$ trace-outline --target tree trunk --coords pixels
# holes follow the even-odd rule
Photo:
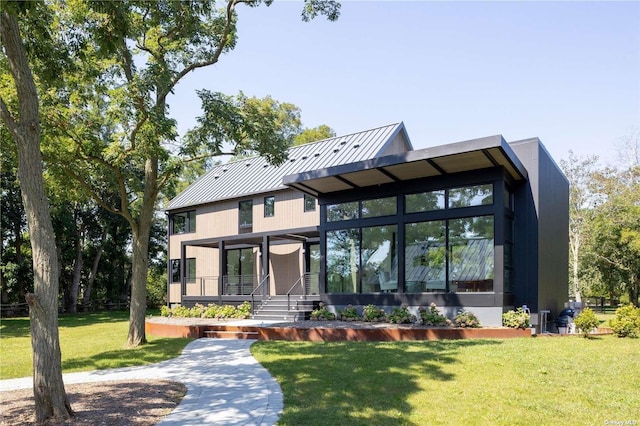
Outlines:
[[[83,296],[83,304],[85,307],[90,303],[92,290],[102,254],[104,250],[104,243],[106,239],[107,233],[106,226],[103,230],[100,242],[97,248],[97,251],[93,261],[92,268],[89,275],[84,291]]]
[[[76,258],[74,264],[74,269],[72,281],[69,292],[67,312],[72,313],[77,313],[77,304],[81,278],[84,261],[83,262],[84,239],[84,224],[80,223],[80,227],[78,230],[77,215],[75,219],[76,239]]]
[[[36,423],[52,418],[59,420],[67,419],[74,416],[63,384],[58,329],[58,301],[59,277],[55,239],[44,184],[40,144],[41,132],[39,120],[39,101],[37,91],[22,42],[16,17],[9,14],[6,10],[0,13],[0,32],[2,43],[17,90],[19,103],[19,119],[14,118],[1,98],[0,103],[2,119],[12,135],[17,145],[18,159],[18,176],[29,229],[33,261],[34,283],[34,293],[28,294],[26,298],[29,305],[30,328],[33,353],[33,385],[35,405]]]
[[[145,326],[146,307],[148,260],[149,241],[157,196],[157,172],[158,162],[156,158],[146,159],[145,168],[145,187],[142,207],[137,224],[132,224],[133,236],[132,277],[129,333],[128,338],[128,346],[136,346],[146,343]]]

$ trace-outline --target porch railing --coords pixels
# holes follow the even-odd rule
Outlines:
[[[185,282],[182,286],[182,296],[192,295],[195,296],[213,296],[217,287],[219,280],[219,276],[203,276],[201,277],[196,277],[190,281],[185,278]],[[195,289],[199,294],[193,294]]]
[[[267,273],[262,279],[256,288],[250,293],[251,299],[251,311],[253,315],[255,313],[256,297],[261,304],[268,294],[269,284],[269,276]]]
[[[291,295],[299,295],[305,300],[307,295],[315,294],[319,294],[318,288],[319,278],[318,274],[305,273],[291,286],[287,293],[287,303],[288,309],[291,309]]]
[[[254,290],[255,277],[252,275],[224,275],[222,283],[222,295],[250,295]]]

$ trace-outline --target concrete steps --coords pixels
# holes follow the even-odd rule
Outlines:
[[[257,327],[248,326],[216,325],[206,326],[204,333],[204,337],[209,338],[243,339],[258,339],[258,335],[259,335]]]
[[[304,299],[300,296],[291,296],[291,306],[289,306],[287,296],[269,296],[256,311],[252,317],[253,320],[276,321],[294,321],[308,319],[310,313],[313,309],[313,300]]]

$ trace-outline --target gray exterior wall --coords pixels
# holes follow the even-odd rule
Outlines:
[[[537,324],[539,310],[551,310],[551,318],[555,318],[563,308],[568,296],[569,182],[537,138],[510,143],[511,147],[527,170],[530,178],[527,183],[518,187],[515,192],[516,212],[515,235],[515,306],[528,305],[532,313],[532,321]]]

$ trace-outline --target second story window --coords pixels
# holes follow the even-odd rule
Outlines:
[[[273,217],[275,214],[275,196],[268,196],[264,198],[264,217]]]
[[[253,232],[252,228],[253,220],[253,200],[239,201],[239,233],[249,233]]]
[[[315,211],[316,209],[316,198],[308,194],[304,194],[304,211],[306,212]]]
[[[195,209],[190,211],[182,212],[171,215],[171,234],[177,234],[192,233],[196,231],[196,213]]]

